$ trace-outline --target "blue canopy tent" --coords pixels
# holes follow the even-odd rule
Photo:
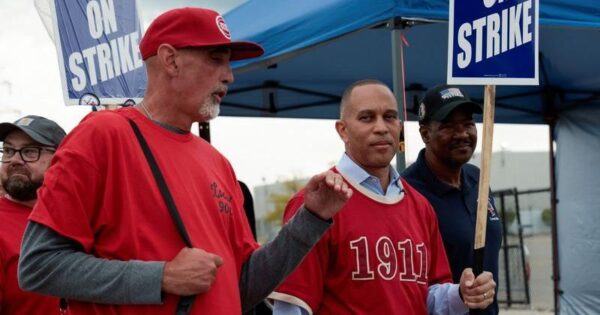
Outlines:
[[[392,54],[394,37],[391,30],[401,30],[410,46],[404,48],[405,73],[409,112],[415,107],[413,94],[419,95],[423,90],[446,79],[447,49],[447,1],[394,1],[388,0],[366,1],[355,0],[289,1],[248,1],[225,16],[236,37],[257,41],[265,47],[266,54],[258,59],[236,63],[236,81],[223,105],[223,114],[230,116],[326,118],[336,118],[338,114],[338,97],[345,86],[358,79],[374,77],[393,85],[394,75],[393,58],[398,56]],[[508,123],[544,123],[546,117],[553,111],[558,111],[585,103],[600,96],[599,63],[590,63],[600,52],[600,45],[592,45],[600,40],[600,9],[583,1],[564,3],[560,1],[542,1],[540,12],[541,85],[530,87],[498,86],[496,102],[496,121]],[[482,88],[473,87],[468,90],[473,97],[482,97]]]
[[[260,43],[266,48],[266,54],[260,58],[235,63],[236,81],[222,104],[222,114],[228,116],[312,118],[338,118],[340,93],[350,82],[366,78],[377,78],[394,87],[400,101],[406,99],[409,120],[414,120],[417,101],[425,89],[446,80],[448,1],[382,0],[322,0],[316,1],[250,0],[224,16],[235,38],[252,40]],[[600,153],[594,149],[600,146],[600,62],[596,61],[600,55],[600,6],[589,1],[540,0],[540,86],[497,86],[495,122],[550,124],[552,137],[557,136],[557,165],[552,164],[558,175],[556,191],[561,202],[555,218],[558,223],[553,229],[561,243],[553,248],[555,268],[555,295],[560,291],[560,314],[600,313],[600,293],[588,280],[600,278],[600,272],[593,264],[600,259],[600,235],[595,223],[600,222],[600,208],[592,198],[600,193],[600,169],[594,166],[590,170],[591,161],[599,161]],[[467,87],[472,98],[482,100],[482,87]],[[577,163],[584,155],[590,164]],[[409,45],[401,47],[402,36]],[[576,262],[570,257],[580,257]]]

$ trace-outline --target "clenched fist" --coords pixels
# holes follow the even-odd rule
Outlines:
[[[215,280],[218,268],[223,264],[223,259],[219,256],[197,248],[183,248],[173,259],[165,264],[162,281],[162,289],[164,292],[181,296],[187,296],[194,295],[208,291]]]

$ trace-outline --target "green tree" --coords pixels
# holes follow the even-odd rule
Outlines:
[[[297,177],[295,177],[290,180],[285,181],[282,183],[283,187],[283,192],[279,193],[273,193],[269,194],[269,199],[274,205],[274,210],[267,213],[265,217],[266,221],[273,225],[281,225],[285,208],[290,198],[297,192],[304,187],[306,181]]]
[[[503,223],[507,225],[505,226],[510,226],[515,219],[516,217],[516,212],[511,208],[507,208],[509,209],[506,209],[505,218],[505,222]]]
[[[549,226],[552,224],[552,212],[550,208],[545,208],[541,213],[541,218],[543,222],[544,223]]]

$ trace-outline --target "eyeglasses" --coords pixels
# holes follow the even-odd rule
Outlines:
[[[54,152],[57,150],[48,148],[40,147],[26,147],[19,149],[8,147],[4,147],[0,149],[1,158],[0,162],[4,163],[8,163],[13,156],[18,153],[23,161],[28,162],[35,162],[39,160],[41,155],[42,151]]]

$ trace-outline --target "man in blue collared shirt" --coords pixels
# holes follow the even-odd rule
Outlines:
[[[417,161],[403,172],[402,177],[427,198],[436,211],[440,229],[453,274],[453,282],[459,282],[462,270],[473,265],[473,247],[477,210],[479,170],[476,166],[467,163],[472,157],[477,141],[477,132],[473,118],[474,113],[481,114],[482,110],[479,104],[472,102],[461,88],[444,85],[439,85],[427,91],[420,105],[419,111],[420,133],[426,147],[420,152]],[[498,282],[498,258],[501,241],[501,227],[492,196],[488,202],[488,212],[484,264],[484,270],[492,272],[495,281]],[[498,314],[498,306],[496,296],[493,303],[485,309],[484,314]]]
[[[270,297],[275,300],[274,314],[387,314],[391,313],[414,314],[465,314],[468,307],[484,308],[492,302],[495,286],[490,273],[485,273],[476,279],[470,270],[461,271],[460,285],[447,283],[451,277],[433,210],[427,201],[411,187],[402,182],[398,173],[390,164],[397,150],[401,127],[395,98],[387,86],[380,81],[364,80],[351,85],[342,96],[341,117],[335,126],[345,145],[345,152],[335,168],[356,192],[336,220],[335,228],[320,241],[294,273]],[[286,210],[285,219],[289,219],[303,199],[301,193],[291,199]]]

